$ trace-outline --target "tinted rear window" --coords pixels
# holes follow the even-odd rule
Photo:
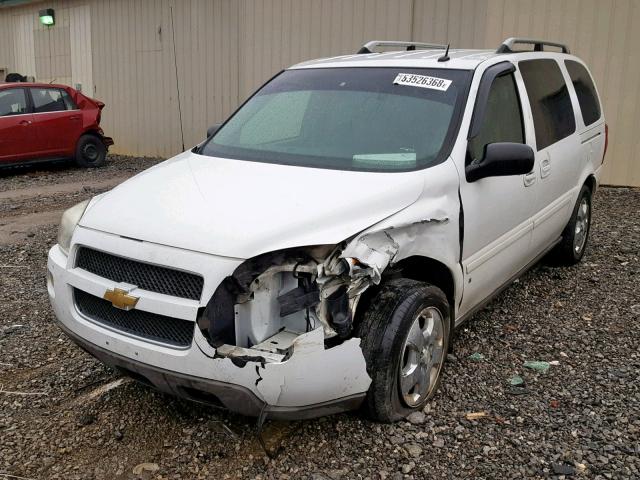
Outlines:
[[[600,118],[601,114],[601,110],[598,98],[592,78],[586,68],[580,63],[575,61],[567,60],[565,64],[576,92],[585,126],[592,124]]]
[[[555,60],[548,59],[520,61],[518,65],[522,75],[531,106],[535,128],[537,149],[540,150],[572,134],[575,130],[575,118],[567,86],[559,66]]]

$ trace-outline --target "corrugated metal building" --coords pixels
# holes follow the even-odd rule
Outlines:
[[[102,126],[117,141],[113,151],[125,154],[170,156],[182,150],[181,122],[186,147],[201,141],[208,126],[224,119],[259,85],[287,65],[310,58],[352,53],[369,39],[390,39],[450,43],[453,47],[494,48],[508,36],[529,36],[564,42],[590,65],[600,90],[611,134],[604,181],[610,184],[640,186],[640,52],[640,0],[53,0],[48,1],[0,0],[0,74],[16,71],[40,80],[82,85],[83,91],[107,103]],[[48,28],[38,23],[38,9],[55,8],[56,25]]]

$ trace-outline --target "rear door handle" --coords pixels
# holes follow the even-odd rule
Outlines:
[[[80,119],[80,116],[79,115],[75,115],[68,118],[73,121],[76,121]]]
[[[533,171],[526,174],[524,176],[524,183],[525,187],[528,187],[532,185],[536,182],[536,175],[535,171]]]

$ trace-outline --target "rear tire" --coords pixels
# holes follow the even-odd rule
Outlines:
[[[555,264],[568,266],[576,264],[581,261],[587,246],[591,222],[591,202],[592,194],[591,190],[586,184],[581,189],[570,220],[562,234],[562,240],[554,249],[551,254],[551,259]]]
[[[392,422],[400,420],[412,413],[421,410],[438,388],[443,364],[447,354],[450,332],[450,309],[446,296],[439,288],[425,283],[407,279],[396,279],[386,282],[372,301],[355,333],[360,338],[362,350],[366,361],[367,371],[372,381],[363,406],[371,418],[382,422]]]
[[[85,134],[80,137],[77,144],[76,149],[75,161],[78,166],[88,168],[94,168],[104,165],[106,158],[107,148],[99,137],[89,134]]]

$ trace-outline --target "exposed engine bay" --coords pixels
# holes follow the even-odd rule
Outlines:
[[[217,355],[235,358],[239,361],[252,359],[269,362],[285,360],[297,336],[320,328],[324,339],[335,339],[339,342],[349,337],[352,331],[354,314],[360,294],[377,279],[372,268],[361,264],[357,260],[344,256],[343,245],[336,246],[332,245],[290,249],[261,255],[243,263],[220,284],[198,320],[198,324],[209,344],[216,349]]]
[[[292,354],[295,343],[301,335],[317,330],[326,343],[336,346],[352,336],[356,309],[361,296],[368,288],[381,282],[383,273],[393,262],[401,247],[399,241],[408,242],[429,224],[447,222],[445,218],[435,220],[429,219],[402,226],[366,233],[347,243],[296,248],[263,254],[243,262],[233,273],[222,281],[206,306],[198,317],[198,325],[210,348],[209,353],[218,358],[229,358],[239,367],[250,361],[265,363],[287,361]]]

